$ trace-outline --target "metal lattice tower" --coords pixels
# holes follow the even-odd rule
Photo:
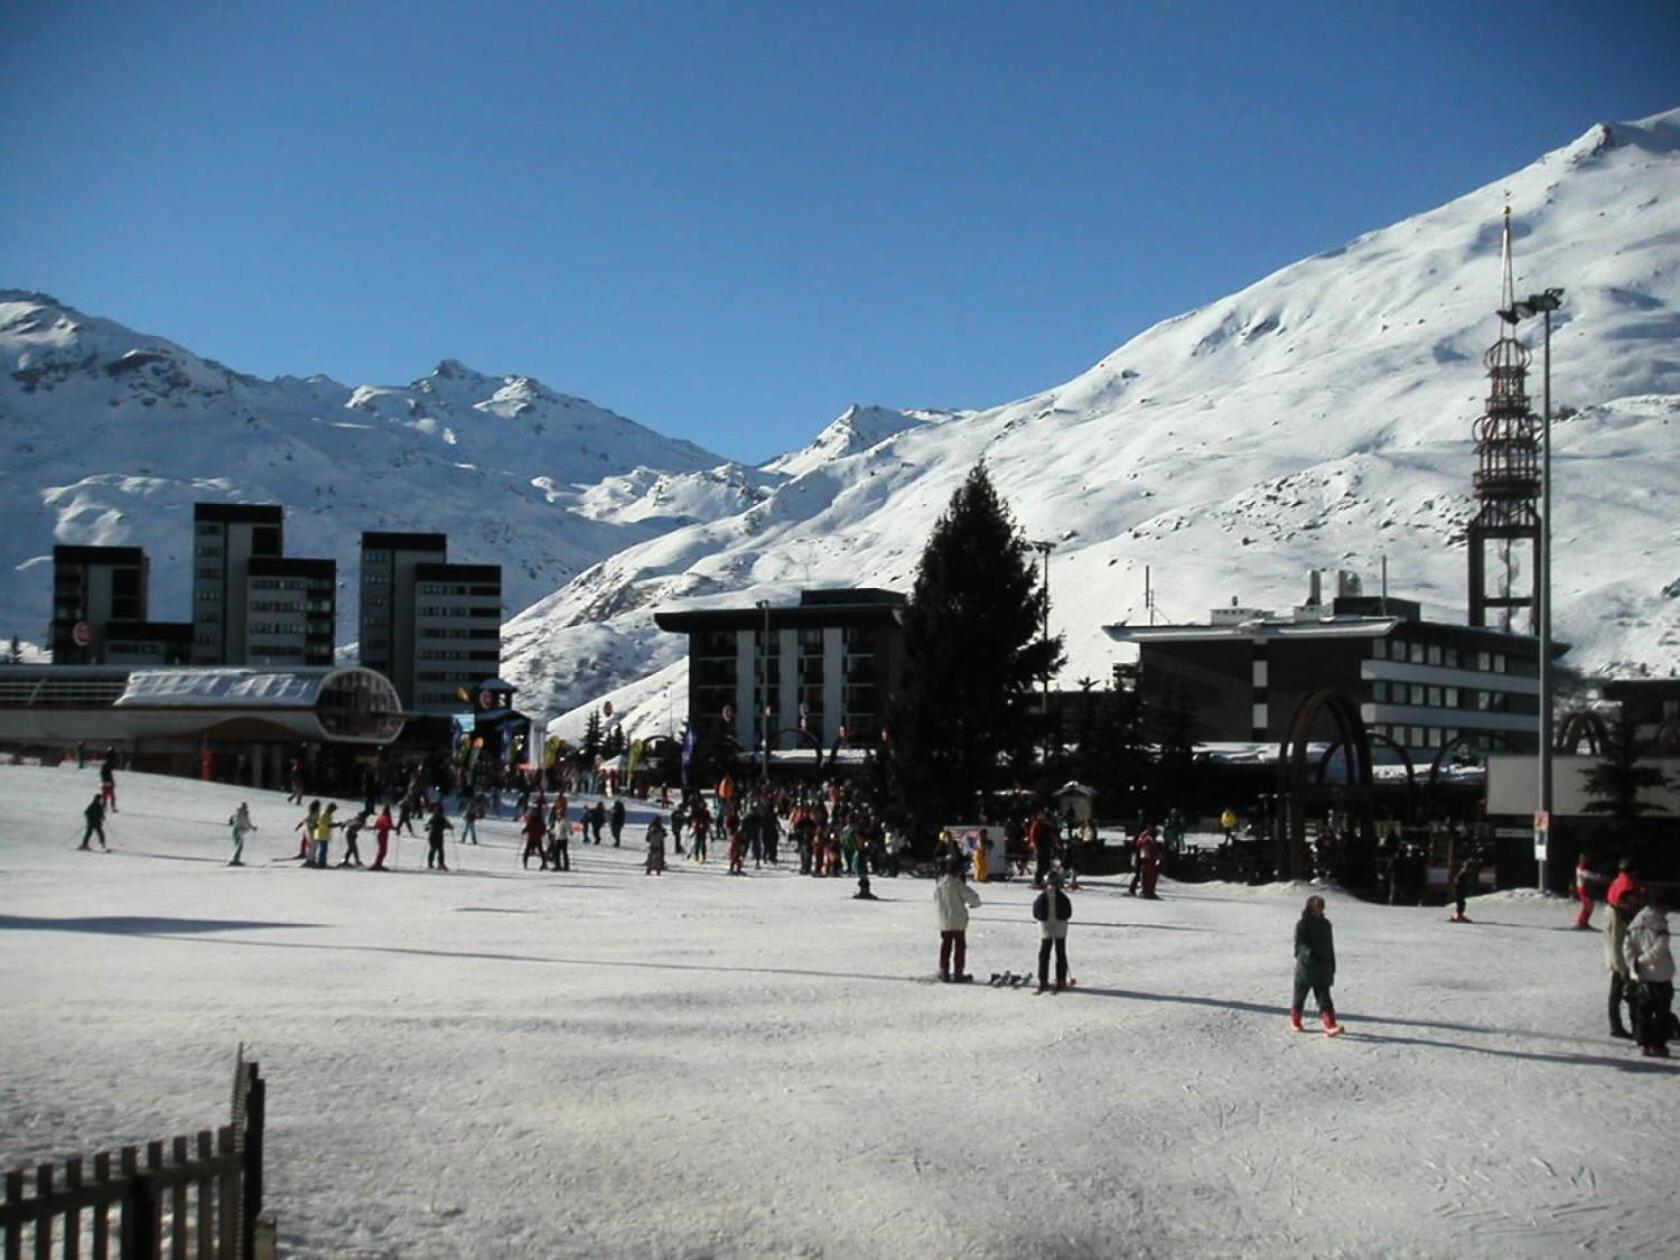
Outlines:
[[[1501,325],[1501,335],[1482,357],[1489,374],[1489,393],[1484,412],[1474,424],[1477,460],[1472,487],[1480,508],[1469,526],[1469,624],[1523,633],[1537,633],[1541,524],[1537,506],[1541,491],[1539,421],[1530,408],[1525,383],[1531,353]],[[1514,304],[1510,211],[1507,206],[1504,217],[1501,310],[1511,310]]]

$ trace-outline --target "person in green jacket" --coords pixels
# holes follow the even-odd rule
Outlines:
[[[1332,924],[1325,916],[1325,903],[1322,897],[1315,895],[1308,898],[1294,935],[1295,966],[1293,999],[1290,1016],[1291,1028],[1303,1032],[1302,1015],[1306,994],[1311,990],[1319,1009],[1324,1029],[1328,1036],[1340,1035],[1344,1030],[1337,1022],[1330,990],[1335,978],[1335,954]]]

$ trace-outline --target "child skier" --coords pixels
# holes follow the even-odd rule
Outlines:
[[[529,858],[533,855],[539,857],[540,869],[545,871],[549,869],[549,862],[543,850],[543,841],[545,833],[545,825],[541,812],[535,809],[529,809],[525,814],[523,824],[523,832],[525,839],[525,847],[521,858],[522,868],[528,869]]]
[[[649,824],[646,833],[647,853],[645,863],[645,873],[658,875],[663,873],[665,866],[665,827],[656,815]]]
[[[425,823],[428,842],[427,866],[447,872],[444,851],[444,832],[453,830],[453,826],[443,812],[441,802],[434,802]],[[538,816],[540,826],[540,816],[534,809],[532,814]]]
[[[242,802],[235,813],[228,821],[231,831],[231,839],[234,846],[233,856],[228,865],[233,866],[243,865],[242,856],[246,836],[258,829],[250,817],[248,803]]]
[[[1049,990],[1049,962],[1053,949],[1056,961],[1055,993],[1068,986],[1068,967],[1066,949],[1066,937],[1072,909],[1070,902],[1062,890],[1062,878],[1059,871],[1052,870],[1047,877],[1047,886],[1033,902],[1033,916],[1041,925],[1041,939],[1038,963],[1038,994]]]
[[[969,910],[982,904],[979,895],[967,886],[963,878],[964,864],[961,859],[953,858],[947,863],[946,873],[936,884],[934,895],[941,936],[939,960],[939,977],[942,982],[969,982],[973,977],[964,970],[966,958],[966,930]]]
[[[105,813],[103,794],[93,796],[90,804],[83,810],[86,826],[79,848],[84,851],[89,849],[89,839],[97,834],[101,850],[109,851],[103,828]]]
[[[1295,930],[1294,943],[1295,960],[1294,989],[1290,1018],[1291,1027],[1296,1031],[1303,1031],[1302,1016],[1305,998],[1310,988],[1316,1000],[1325,1032],[1330,1036],[1340,1035],[1344,1030],[1337,1022],[1330,990],[1335,978],[1335,956],[1332,925],[1325,915],[1325,902],[1321,896],[1313,895],[1308,898]]]
[[[370,869],[378,871],[386,871],[385,862],[389,841],[394,825],[388,804],[382,808],[374,824],[375,828],[377,849],[375,860]]]

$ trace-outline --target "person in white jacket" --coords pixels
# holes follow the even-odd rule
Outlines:
[[[1629,925],[1623,947],[1630,979],[1638,988],[1633,1011],[1634,1036],[1645,1056],[1668,1057],[1675,964],[1671,951],[1665,898],[1653,894]]]
[[[964,970],[966,958],[966,931],[970,909],[982,904],[979,895],[967,885],[963,877],[964,863],[961,858],[951,858],[947,866],[947,873],[938,880],[934,890],[934,897],[941,935],[939,963],[939,976],[942,982],[971,982],[973,977]]]
[[[233,856],[228,865],[233,866],[243,865],[242,856],[246,836],[258,829],[250,817],[248,803],[242,802],[235,813],[228,821],[231,831],[231,839],[234,846]]]

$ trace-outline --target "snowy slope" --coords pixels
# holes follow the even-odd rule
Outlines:
[[[590,403],[553,392],[529,377],[488,377],[450,360],[407,387],[346,387],[326,378],[259,380],[206,361],[169,342],[82,314],[41,294],[0,293],[0,480],[7,529],[0,531],[0,565],[15,576],[0,586],[0,630],[39,639],[49,615],[51,546],[54,542],[144,545],[153,561],[153,617],[187,619],[192,502],[202,499],[284,503],[289,554],[336,556],[351,597],[341,599],[341,643],[355,637],[356,546],[362,529],[437,530],[450,534],[452,559],[502,563],[510,608],[522,607],[607,554],[681,524],[741,509],[759,477],[687,442],[671,440]]]
[[[73,850],[95,771],[0,766],[0,868],[10,895],[0,913],[0,1167],[16,1167],[219,1124],[235,1047],[243,1040],[267,1078],[266,1207],[278,1215],[282,1253],[297,1260],[460,1257],[926,1257],[1671,1256],[1680,1252],[1680,1220],[1672,1209],[1675,1064],[1644,1060],[1606,1035],[1601,938],[1568,930],[1574,908],[1526,893],[1473,899],[1470,926],[1448,926],[1441,908],[1386,908],[1328,894],[1337,939],[1340,1040],[1287,1031],[1291,930],[1306,889],[1165,885],[1161,902],[1126,899],[1117,880],[1093,879],[1076,895],[1068,950],[1078,989],[1045,997],[984,984],[991,972],[1030,972],[1037,956],[1030,887],[985,885],[969,928],[970,987],[929,984],[939,943],[928,881],[877,879],[878,903],[854,902],[851,883],[683,863],[656,880],[641,873],[644,810],[633,806],[624,849],[575,846],[572,874],[521,872],[512,822],[486,821],[480,847],[452,847],[448,875],[417,870],[419,843],[401,839],[396,874],[301,870],[288,863],[298,811],[276,794],[120,773],[110,856]],[[228,869],[225,820],[243,798],[259,824],[242,869]]]
[[[1005,406],[852,441],[844,434],[770,465],[793,478],[745,512],[676,530],[616,555],[512,620],[513,674],[557,702],[594,703],[602,682],[670,664],[683,649],[652,629],[647,609],[686,600],[736,603],[789,598],[802,584],[908,586],[929,528],[974,461],[983,457],[1028,536],[1058,540],[1051,571],[1052,629],[1065,635],[1069,658],[1061,681],[1106,676],[1117,655],[1100,626],[1144,617],[1144,566],[1151,566],[1160,619],[1197,620],[1235,596],[1245,604],[1284,608],[1303,599],[1307,568],[1351,568],[1373,586],[1386,556],[1393,593],[1423,599],[1427,614],[1462,619],[1466,601],[1463,525],[1473,513],[1471,430],[1488,388],[1480,355],[1498,336],[1500,222],[1507,195],[1515,213],[1518,294],[1556,285],[1567,291],[1553,336],[1556,628],[1580,670],[1669,672],[1680,666],[1680,110],[1634,124],[1599,126],[1521,171],[1446,205],[1273,273],[1231,297],[1150,328],[1071,382]],[[576,641],[590,668],[588,687],[549,667]],[[545,668],[526,667],[527,645],[541,643]],[[663,726],[663,713],[631,716],[632,725]],[[1539,353],[1530,387],[1539,408]],[[595,614],[618,608],[604,628]]]

